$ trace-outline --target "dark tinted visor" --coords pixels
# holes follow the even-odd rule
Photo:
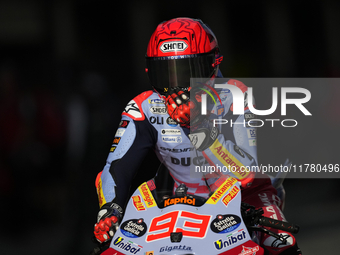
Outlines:
[[[168,88],[172,88],[176,87],[187,88],[190,86],[190,78],[209,78],[213,75],[214,69],[212,65],[215,61],[215,51],[210,53],[199,54],[191,55],[183,55],[167,57],[146,57],[146,63],[148,71],[148,75],[152,86],[156,88],[159,92],[163,94],[167,92]]]

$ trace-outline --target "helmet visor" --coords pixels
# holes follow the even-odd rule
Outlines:
[[[213,74],[215,69],[212,64],[215,62],[215,52],[208,53],[189,55],[183,55],[164,57],[146,57],[146,63],[148,71],[148,75],[152,86],[156,88],[159,92],[163,94],[167,92],[169,88],[176,88],[174,87],[186,88],[190,87],[190,78],[210,78]]]

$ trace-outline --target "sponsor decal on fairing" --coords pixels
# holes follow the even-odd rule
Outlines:
[[[149,188],[146,182],[145,182],[138,188],[140,192],[142,195],[143,199],[145,203],[148,208],[156,206],[156,202],[153,197]]]
[[[237,179],[230,177],[219,187],[207,201],[206,203],[209,204],[216,204],[220,199],[237,181]]]
[[[132,196],[132,200],[133,204],[137,211],[142,211],[146,210],[144,203],[142,201],[140,196],[138,195],[134,196]]]
[[[195,198],[189,198],[186,196],[179,198],[169,198],[165,200],[164,201],[164,207],[166,207],[170,205],[174,205],[179,204],[177,203],[184,204],[195,205],[196,201]]]
[[[226,240],[224,240],[220,239],[214,242],[215,247],[217,250],[221,250],[222,249],[236,244],[246,239],[246,232],[242,229],[238,231],[227,236]]]
[[[254,255],[258,252],[256,251],[259,251],[259,246],[252,247],[248,247],[242,246],[242,252],[238,254],[241,255]]]
[[[125,239],[121,237],[117,237],[113,242],[112,244],[118,248],[119,248],[132,254],[137,254],[143,247],[133,242],[129,241],[124,241]]]
[[[124,222],[120,225],[120,229],[123,234],[124,235],[130,238],[137,238],[142,236],[146,233],[147,227],[143,219],[132,219]]]
[[[153,180],[149,180],[148,182],[147,180],[147,185],[149,188],[151,192],[153,190],[156,189],[156,186]]]
[[[228,205],[236,196],[239,193],[240,189],[236,186],[234,186],[229,192],[222,200],[222,202],[226,205],[224,206],[228,206]]]
[[[185,251],[192,251],[192,248],[190,246],[182,245],[178,245],[174,246],[168,246],[162,247],[160,248],[160,252],[170,252],[174,250]]]
[[[213,232],[220,234],[228,233],[232,231],[233,231],[239,227],[242,221],[241,220],[237,215],[229,214],[225,215],[217,215],[215,219],[211,222],[210,227]]]

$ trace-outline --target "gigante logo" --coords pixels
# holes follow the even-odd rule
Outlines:
[[[244,113],[245,106],[247,106],[250,112],[257,115],[264,116],[274,113],[277,108],[278,104],[278,88],[273,86],[272,91],[272,104],[270,108],[266,110],[261,110],[255,109],[253,99],[253,88],[249,87],[246,93],[243,93],[241,89],[236,86],[229,84],[215,84],[215,88],[220,89],[229,90],[233,97],[233,115],[243,115]],[[307,116],[313,115],[305,108],[303,104],[308,102],[311,98],[311,94],[310,91],[304,88],[292,87],[281,87],[281,115],[286,117],[287,111],[286,109],[288,104],[295,105],[303,114]],[[264,121],[259,119],[253,119],[243,124],[252,127],[260,127],[264,125]],[[202,94],[201,114],[206,116],[207,112],[207,94]],[[297,121],[293,119],[282,120],[281,122],[282,126],[287,127],[293,127],[297,125]],[[302,98],[287,98],[287,93],[299,93],[305,96]],[[214,120],[214,126],[217,124],[227,124],[229,120],[221,119],[222,118]],[[273,127],[275,121],[280,121],[279,119],[266,119],[266,121],[270,121]],[[288,121],[295,122],[295,125],[285,125],[284,123]],[[243,123],[236,123],[230,122],[231,126],[234,124],[241,124]],[[261,125],[255,124],[255,123],[260,121]],[[210,97],[212,95],[209,93]],[[214,99],[215,105],[216,103]]]

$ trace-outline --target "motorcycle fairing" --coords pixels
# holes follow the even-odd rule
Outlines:
[[[151,254],[155,255],[160,254],[236,254],[244,255],[251,254],[263,255],[263,249],[253,242],[242,219],[240,208],[241,206],[241,194],[239,184],[235,178],[229,177],[222,184],[210,197],[204,205],[196,206],[191,204],[179,203],[168,204],[165,208],[161,199],[156,199],[156,190],[151,191],[147,182],[143,183],[134,193],[131,197],[127,205],[125,214],[120,227],[113,238],[109,248],[104,254],[106,255],[113,254]],[[171,243],[170,233],[180,233],[181,237]]]

